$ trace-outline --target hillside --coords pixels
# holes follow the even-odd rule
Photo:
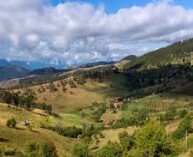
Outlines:
[[[58,73],[61,73],[66,71],[68,70],[56,69],[52,67],[48,67],[48,68],[37,69],[32,71],[29,73],[28,72],[29,77],[31,75],[50,75]]]
[[[146,54],[133,60],[125,65],[123,68],[124,70],[128,70],[131,68],[142,70],[148,69],[152,69],[161,67],[166,66],[170,64],[175,65],[180,64],[191,63],[192,61],[191,57],[193,50],[193,39],[187,39],[189,40],[180,41],[173,44],[169,46],[153,51]]]
[[[0,128],[1,126],[0,133],[0,150],[17,152],[15,151],[18,151],[24,153],[26,150],[29,143],[35,142],[40,145],[47,141],[52,143],[55,145],[57,152],[59,156],[71,156],[72,152],[73,145],[78,141],[75,139],[64,137],[52,131],[45,129],[40,128],[41,123],[52,125],[56,125],[60,122],[57,118],[50,116],[47,117],[36,114],[23,109],[14,107],[10,107],[9,108],[7,104],[0,104]],[[10,117],[14,117],[18,123],[16,128],[10,128],[6,127],[6,122]],[[28,120],[31,124],[31,128],[21,125],[21,124],[24,120]],[[74,123],[68,123],[71,127]],[[67,122],[68,120],[66,115],[65,121]],[[65,146],[68,145],[68,147]]]
[[[109,62],[101,61],[100,62],[88,63],[77,67],[80,68],[87,68],[99,66],[106,65],[110,65],[116,63],[112,61]]]
[[[20,78],[26,75],[29,71],[27,69],[17,66],[3,66],[5,67],[0,67],[0,81],[1,81],[14,78]]]
[[[128,56],[127,56],[122,59],[114,64],[117,68],[121,70],[122,68],[123,70],[123,67],[127,64],[131,62],[131,60],[133,60],[137,58],[135,55],[130,55]]]
[[[53,107],[54,111],[62,113],[65,112],[76,112],[80,109],[88,106],[92,104],[93,102],[102,100],[103,99],[113,98],[117,96],[126,95],[127,95],[128,89],[126,85],[127,85],[127,78],[123,75],[116,74],[109,76],[111,77],[104,78],[106,79],[99,81],[101,80],[87,79],[83,84],[78,80],[74,80],[73,77],[68,78],[56,81],[54,81],[51,83],[47,83],[39,85],[29,86],[27,87],[31,89],[36,93],[38,102],[45,102],[51,104]],[[26,89],[27,88],[23,88],[19,89],[14,90],[16,91],[22,91]]]

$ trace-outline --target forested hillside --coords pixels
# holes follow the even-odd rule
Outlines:
[[[189,63],[193,60],[191,58],[191,54],[193,51],[193,39],[187,39],[189,40],[180,41],[173,44],[169,46],[159,49],[155,51],[150,52],[144,55],[133,60],[124,66],[123,70],[135,69],[140,70],[144,70],[157,68],[169,65],[170,64],[174,65],[181,64]]]

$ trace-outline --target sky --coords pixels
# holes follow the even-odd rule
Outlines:
[[[11,60],[42,61],[47,63],[56,64],[60,63],[71,66],[100,61],[115,61],[132,54],[139,56],[151,51],[168,45],[180,40],[188,39],[193,37],[193,0],[2,0],[0,3],[0,58]]]

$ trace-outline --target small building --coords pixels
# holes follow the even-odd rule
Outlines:
[[[22,123],[22,125],[26,126],[30,125],[30,124],[28,120],[24,120]]]
[[[103,124],[104,129],[105,128],[109,128],[110,126],[109,121],[105,121]]]
[[[117,109],[118,107],[119,109],[122,104],[123,106],[123,102],[119,102],[117,99],[114,103],[114,107]]]

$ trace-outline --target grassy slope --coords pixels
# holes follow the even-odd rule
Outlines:
[[[91,146],[90,147],[91,149],[95,149],[95,151],[102,148],[103,147],[109,142],[107,141],[118,142],[119,142],[119,138],[118,137],[119,133],[121,133],[125,131],[129,133],[128,134],[132,135],[137,129],[140,129],[136,127],[128,127],[128,128],[112,129],[102,131],[102,132],[105,137],[106,138],[100,138],[98,143],[94,140]]]
[[[46,117],[37,115],[31,112],[14,108],[9,108],[4,104],[0,104],[0,134],[0,138],[6,139],[8,141],[4,142],[0,142],[0,148],[16,148],[21,151],[25,150],[26,143],[30,141],[35,141],[40,144],[45,141],[49,141],[55,144],[57,151],[60,156],[71,156],[72,149],[77,140],[75,139],[68,138],[61,136],[54,132],[44,129],[42,129],[38,127],[41,122],[46,123],[53,124],[57,124],[61,121],[58,120],[53,117]],[[15,129],[7,128],[6,125],[6,121],[11,117],[15,117],[18,123],[17,128]],[[26,119],[29,120],[32,126],[32,131],[31,131],[26,127],[21,125],[21,122]],[[68,121],[67,119],[68,115],[63,115],[66,116],[66,121]],[[69,117],[70,120],[74,117]],[[70,124],[70,122],[67,123]]]
[[[89,147],[92,149],[96,151],[96,150],[100,149],[105,146],[108,142],[109,141],[115,142],[119,142],[119,138],[118,137],[119,133],[126,132],[130,135],[131,135],[136,131],[141,128],[139,127],[128,127],[128,128],[112,129],[102,131],[102,132],[105,137],[106,138],[99,138],[99,142],[98,143],[94,140],[91,146]],[[175,131],[175,130],[179,124],[180,122],[180,120],[176,120],[172,122],[170,122],[170,123],[166,125],[165,130],[166,128],[167,132],[171,133],[171,132]]]
[[[66,94],[62,92],[62,87],[57,87],[58,82],[54,82],[55,86],[58,88],[58,92],[50,92],[48,88],[44,93],[38,93],[37,91],[40,86],[33,86],[29,88],[33,89],[37,93],[38,97],[37,101],[40,102],[45,102],[52,105],[53,106],[53,110],[58,113],[76,113],[81,109],[90,106],[92,102],[96,101],[100,101],[104,99],[111,98],[117,96],[121,96],[127,94],[128,90],[126,86],[127,82],[127,80],[125,76],[120,75],[116,75],[114,76],[113,76],[109,79],[100,83],[96,81],[88,79],[86,84],[82,85],[77,85],[77,88],[70,88],[68,84],[67,84],[66,88],[67,88]],[[48,84],[43,84],[44,87],[48,86]],[[19,89],[22,90],[24,89]]]
[[[184,95],[180,94],[174,94],[164,93],[160,93],[162,94],[157,94],[148,96],[137,100],[132,100],[132,102],[128,104],[127,110],[123,111],[122,112],[122,116],[126,118],[127,118],[129,114],[130,114],[132,110],[137,108],[139,109],[144,108],[148,108],[152,105],[150,104],[156,104],[158,112],[159,111],[163,111],[168,109],[175,105],[175,106],[180,107],[180,106],[182,107],[188,105],[193,102],[193,97],[191,96]]]

